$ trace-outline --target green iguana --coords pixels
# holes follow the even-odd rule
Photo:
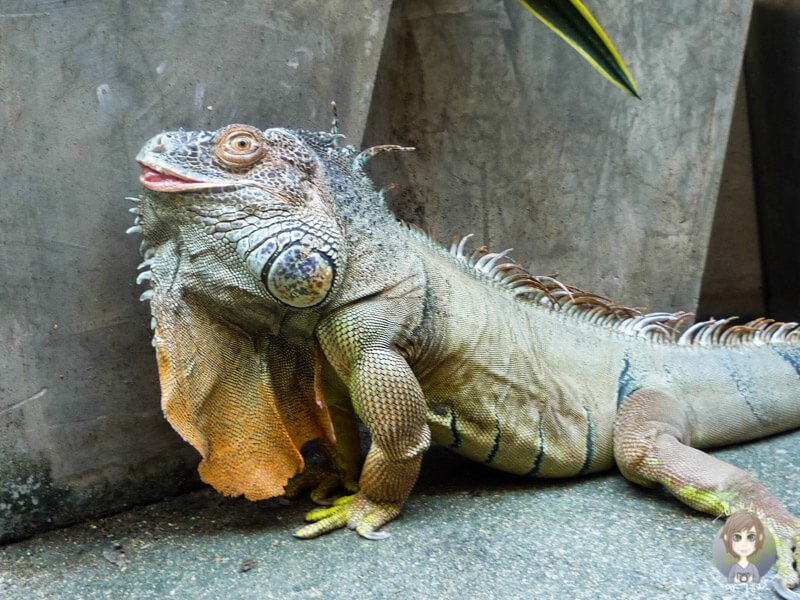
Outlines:
[[[469,235],[445,249],[427,235],[396,220],[362,168],[371,156],[400,146],[339,147],[337,134],[231,125],[214,132],[166,132],[153,137],[137,156],[146,192],[137,205],[135,231],[144,235],[141,281],[149,279],[154,338],[165,414],[172,426],[202,454],[201,478],[223,493],[262,499],[313,487],[312,499],[326,498],[338,484],[354,493],[309,514],[297,537],[309,538],[345,526],[368,538],[399,513],[417,478],[422,456],[432,440],[470,458],[515,474],[561,478],[618,467],[629,480],[648,486],[660,484],[689,506],[719,516],[745,508],[756,512],[777,541],[781,589],[798,585],[797,550],[800,522],[752,476],[699,450],[757,438],[800,426],[800,328],[762,318],[740,326],[719,319],[681,328],[687,313],[642,313],[546,277],[530,275],[501,253],[464,249]],[[317,439],[330,468],[305,469],[299,450],[310,439]],[[356,414],[370,431],[371,445],[360,473]]]

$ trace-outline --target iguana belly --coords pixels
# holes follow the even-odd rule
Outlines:
[[[437,300],[450,296],[450,309],[432,318],[440,320],[433,331],[443,332],[428,349],[425,358],[414,368],[428,402],[428,421],[434,441],[474,460],[508,472],[546,477],[568,476],[609,468],[613,462],[611,443],[612,414],[600,414],[605,405],[613,412],[613,403],[597,401],[606,390],[589,390],[567,376],[553,372],[537,353],[535,330],[524,307],[501,294],[492,295],[490,303],[486,300],[487,289],[477,286],[458,286],[458,281],[450,281],[447,288],[459,290],[457,295],[449,295],[445,289]]]

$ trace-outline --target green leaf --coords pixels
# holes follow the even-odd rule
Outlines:
[[[616,85],[635,97],[640,98],[638,90],[629,72],[610,40],[580,0],[520,0],[530,11],[567,42],[600,72]]]

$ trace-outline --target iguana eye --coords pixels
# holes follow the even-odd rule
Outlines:
[[[234,125],[224,130],[218,135],[214,151],[218,159],[228,166],[239,168],[250,166],[259,160],[264,154],[265,150],[260,132],[249,127]]]

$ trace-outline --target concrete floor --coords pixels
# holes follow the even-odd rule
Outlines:
[[[436,447],[425,458],[423,474],[401,517],[386,528],[391,538],[370,543],[349,531],[338,531],[313,541],[300,541],[290,535],[313,505],[305,499],[285,508],[272,501],[257,503],[222,497],[206,489],[36,537],[0,548],[0,597],[7,599],[231,599],[398,598],[407,599],[646,598],[772,598],[772,573],[746,590],[725,582],[711,561],[711,542],[722,524],[684,507],[667,495],[630,484],[616,472],[568,480],[547,481],[526,479],[495,472]],[[796,514],[800,514],[799,458],[800,430],[759,442],[718,451],[714,454],[756,474]]]

